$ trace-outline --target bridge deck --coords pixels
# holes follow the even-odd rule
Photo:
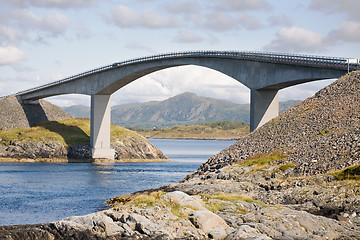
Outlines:
[[[151,56],[137,58],[115,63],[98,68],[78,74],[53,82],[29,89],[12,94],[17,96],[33,92],[45,88],[66,82],[82,77],[96,73],[133,64],[144,62],[177,58],[194,57],[211,57],[255,61],[259,62],[278,63],[300,66],[308,66],[312,67],[354,71],[353,70],[360,69],[360,65],[357,59],[356,63],[351,62],[346,58],[319,56],[294,54],[265,52],[243,51],[189,51],[185,52],[177,52],[162,54],[151,55]]]

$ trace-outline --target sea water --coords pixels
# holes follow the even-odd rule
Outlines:
[[[104,164],[90,163],[0,163],[0,225],[35,224],[56,221],[70,216],[87,214],[104,209],[108,206],[103,202],[116,196],[151,188],[155,188],[182,180],[188,174],[194,171],[211,156],[234,143],[234,141],[179,140],[152,139],[151,142],[173,160],[172,162],[142,163],[108,163]]]

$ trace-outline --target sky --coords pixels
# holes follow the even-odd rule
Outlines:
[[[266,51],[352,58],[360,58],[360,0],[179,0],[175,1],[163,0],[11,0],[0,0],[0,96],[8,95],[112,63],[155,54],[183,51],[210,50]],[[167,69],[146,76],[131,83],[112,95],[112,105],[165,99],[187,91],[202,96],[228,100],[235,103],[248,103],[250,98],[248,89],[239,82],[216,71],[196,66],[187,66]],[[287,88],[280,91],[280,101],[305,99],[335,80],[325,80]],[[82,95],[65,95],[45,99],[59,106],[67,106],[79,104],[90,105],[90,97]]]

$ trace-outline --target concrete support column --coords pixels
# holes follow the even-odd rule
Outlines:
[[[91,114],[90,118],[91,124],[90,144],[92,148],[92,159],[114,159],[115,150],[110,148],[110,126],[111,114],[110,99],[110,95],[91,95]]]
[[[278,90],[251,90],[250,114],[250,130],[251,132],[263,125],[267,122],[279,115],[279,99]]]

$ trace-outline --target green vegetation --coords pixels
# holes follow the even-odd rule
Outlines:
[[[219,211],[220,210],[224,207],[228,205],[227,204],[223,202],[214,202],[209,200],[218,200],[231,202],[233,204],[237,207],[237,212],[243,214],[247,213],[246,210],[242,209],[238,204],[239,201],[242,201],[250,203],[255,203],[265,207],[266,205],[265,203],[261,201],[255,200],[248,196],[241,195],[229,193],[219,193],[215,194],[211,194],[213,195],[207,194],[201,194],[201,195],[203,199],[206,204],[207,209],[213,212]]]
[[[312,109],[311,107],[306,107],[308,108],[305,108],[298,112],[298,115],[301,115]]]
[[[327,129],[327,130],[320,131],[319,133],[320,135],[324,135],[330,132],[332,130]]]
[[[160,191],[156,191],[158,192],[153,192],[149,194],[143,194],[136,196],[131,200],[135,206],[142,206],[151,207],[156,205],[160,200],[161,196],[162,196],[167,193]],[[130,202],[130,199],[129,200]]]
[[[244,122],[239,122],[221,121],[215,121],[211,122],[208,122],[199,124],[202,125],[207,126],[212,128],[216,128],[224,130],[229,130],[243,128],[248,127],[248,124]]]
[[[294,168],[296,165],[292,163],[288,163],[283,165],[282,165],[278,168],[282,171],[285,171],[290,168]]]
[[[156,191],[148,193],[140,193],[123,195],[107,201],[108,204],[113,207],[118,207],[122,205],[127,205],[139,207],[152,207],[156,206],[161,207],[166,207],[170,208],[170,210],[178,219],[175,220],[183,219],[188,217],[188,213],[185,213],[184,208],[189,208],[195,211],[199,209],[189,206],[183,206],[175,202],[169,202],[160,198],[167,193],[166,192],[160,191]]]
[[[27,128],[19,128],[8,130],[0,130],[0,144],[4,145],[8,145],[12,142],[32,141],[35,142],[60,142],[66,146],[69,146],[76,143],[82,143],[82,144],[90,142],[90,119],[65,119],[67,120],[55,121],[48,121],[40,123],[35,127]],[[118,140],[122,141],[131,138],[138,139],[142,138],[142,137],[126,129],[112,124],[111,129],[112,140]]]
[[[169,128],[148,130],[140,129],[132,129],[147,138],[178,138],[211,139],[238,139],[245,135],[249,133],[249,125],[245,123],[241,122],[219,121],[217,122],[210,122],[204,123],[197,125],[179,125]]]
[[[333,172],[332,175],[338,180],[360,180],[360,165],[356,165],[356,166],[349,167],[339,171]]]
[[[262,166],[267,165],[274,161],[279,161],[284,159],[288,157],[289,156],[279,151],[273,151],[275,152],[267,153],[262,153],[256,154],[248,158],[244,161],[242,161],[237,163],[243,166]]]

